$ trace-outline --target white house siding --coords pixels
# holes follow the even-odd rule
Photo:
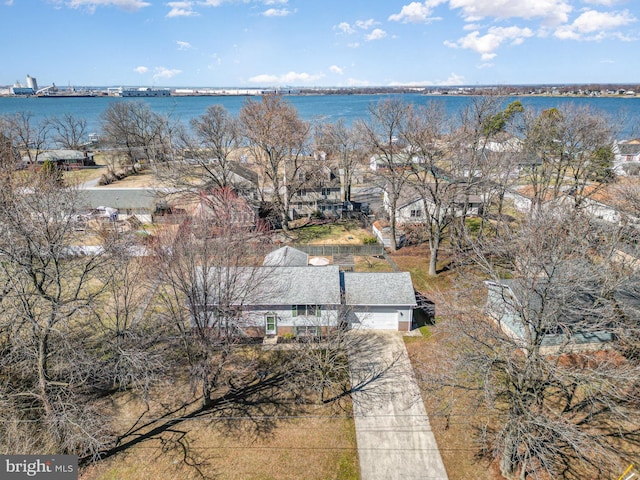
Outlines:
[[[299,315],[295,317],[292,316],[292,305],[280,305],[276,306],[244,307],[243,315],[243,326],[246,331],[250,333],[255,332],[264,334],[267,315],[271,314],[275,314],[277,318],[277,328],[276,335],[283,335],[289,333],[294,333],[294,327],[334,327],[338,325],[338,310],[337,306],[332,306],[322,305],[321,317]]]

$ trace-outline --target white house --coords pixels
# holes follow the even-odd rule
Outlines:
[[[430,216],[435,214],[436,205],[428,199],[424,199],[420,197],[413,192],[407,190],[398,200],[395,212],[396,224],[400,225],[405,224],[421,224],[427,222]],[[443,195],[455,195],[451,202],[447,200],[443,202],[444,207],[440,214],[441,216],[448,215],[459,217],[463,215],[474,216],[480,215],[485,202],[482,195],[448,192],[443,193]],[[386,190],[383,195],[383,205],[389,216],[392,214],[390,202]]]
[[[628,142],[616,142],[613,149],[614,153],[613,170],[617,175],[628,176],[635,176],[640,175],[640,139],[636,139]]]
[[[219,317],[220,305],[218,299],[227,297],[227,307],[234,311],[234,326],[248,336],[314,335],[332,328],[348,328],[405,331],[412,329],[413,309],[417,304],[409,272],[393,273],[366,273],[340,272],[339,265],[315,266],[282,266],[277,260],[296,256],[289,246],[287,253],[272,255],[262,267],[238,267],[234,269],[211,269],[205,273],[201,268],[197,268],[196,275],[202,283],[207,285],[208,295],[202,295],[203,302],[208,304],[206,309],[201,309],[202,320],[192,319],[192,325],[198,324],[213,326]]]

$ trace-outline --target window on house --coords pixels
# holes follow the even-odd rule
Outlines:
[[[294,335],[299,336],[315,336],[319,335],[319,327],[315,326],[295,326],[293,330],[294,330]]]
[[[321,317],[321,305],[292,305],[292,317],[303,316],[310,316]]]
[[[410,212],[410,217],[415,218],[421,217],[422,215],[422,210],[420,209],[411,209]]]

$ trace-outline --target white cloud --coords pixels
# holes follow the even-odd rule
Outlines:
[[[194,47],[188,42],[184,41],[176,41],[176,42],[178,46],[178,50],[188,50]]]
[[[399,13],[388,16],[388,21],[396,21],[404,23],[428,23],[435,19],[431,17],[433,8],[444,2],[446,0],[434,0],[432,1],[426,1],[423,3],[417,2],[413,2],[407,5],[404,5]]]
[[[355,29],[347,22],[342,22],[333,28],[341,31],[344,33],[351,34],[355,32]]]
[[[7,6],[12,6],[13,4],[13,0],[5,0],[4,4]]]
[[[360,47],[360,43],[358,42],[353,42],[346,45],[350,48],[358,48]]]
[[[360,20],[356,21],[355,26],[359,28],[364,30],[368,30],[379,23],[380,22],[377,22],[373,19],[368,19],[366,20]]]
[[[480,54],[483,61],[488,61],[492,59],[497,55],[495,52],[502,43],[509,40],[515,45],[521,44],[525,38],[533,36],[533,31],[528,28],[513,27],[491,27],[486,34],[481,36],[479,31],[474,31],[454,42],[446,41],[444,45],[455,48],[459,48],[470,49]]]
[[[177,69],[168,69],[164,67],[155,67],[154,69],[154,73],[153,78],[156,79],[164,78],[165,79],[169,79],[181,73],[182,73],[182,71]]]
[[[280,9],[270,8],[262,13],[263,16],[268,17],[282,17],[287,16],[291,14],[291,11],[287,9]]]
[[[463,15],[467,21],[475,21],[486,17],[490,17],[499,19],[514,18],[521,18],[526,19],[541,18],[545,24],[556,25],[564,23],[568,21],[568,16],[572,9],[571,3],[567,0],[449,0],[449,6],[453,9],[461,9]]]
[[[329,67],[329,71],[336,74],[341,75],[343,74],[343,70],[341,67],[334,65],[333,65]]]
[[[449,77],[444,81],[443,82],[439,82],[440,85],[462,85],[464,82],[464,77],[455,73],[451,73]]]
[[[249,82],[264,85],[294,85],[311,84],[322,78],[322,74],[315,75],[302,72],[289,72],[281,75],[263,74],[249,78]]]
[[[369,41],[379,40],[384,38],[388,35],[387,34],[384,30],[377,28],[373,30],[366,36],[366,40]]]
[[[136,73],[143,74],[147,73],[149,70],[149,68],[145,66],[139,66],[134,69],[134,70]]]
[[[183,17],[198,16],[199,14],[193,10],[193,2],[187,1],[180,1],[176,2],[170,2],[166,4],[171,8],[165,17],[172,18],[179,17]]]
[[[370,84],[370,82],[366,80],[362,80],[351,78],[350,77],[347,81],[347,85],[350,86],[359,86],[363,87],[371,85]]]
[[[140,0],[69,0],[63,3],[72,8],[86,8],[92,12],[98,7],[107,6],[107,7],[111,6],[123,9],[129,11],[136,11],[145,7],[151,6],[151,3]]]
[[[263,3],[266,5],[270,5],[287,4],[288,2],[288,0],[267,0]]]
[[[620,3],[622,3],[626,0],[583,0],[585,3],[595,5],[610,6],[608,7],[613,6]]]
[[[569,25],[564,25],[558,28],[554,34],[557,38],[563,39],[584,40],[598,40],[607,36],[607,31],[611,31],[638,21],[629,11],[613,12],[600,12],[593,10],[589,10],[584,12]],[[620,35],[617,31],[612,35]]]
[[[467,31],[476,30],[483,28],[483,26],[479,24],[472,23],[468,23],[463,26],[463,30]]]

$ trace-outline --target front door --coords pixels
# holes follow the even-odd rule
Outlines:
[[[277,333],[277,316],[274,314],[267,314],[266,319],[266,327],[265,331],[266,335],[276,335]]]

